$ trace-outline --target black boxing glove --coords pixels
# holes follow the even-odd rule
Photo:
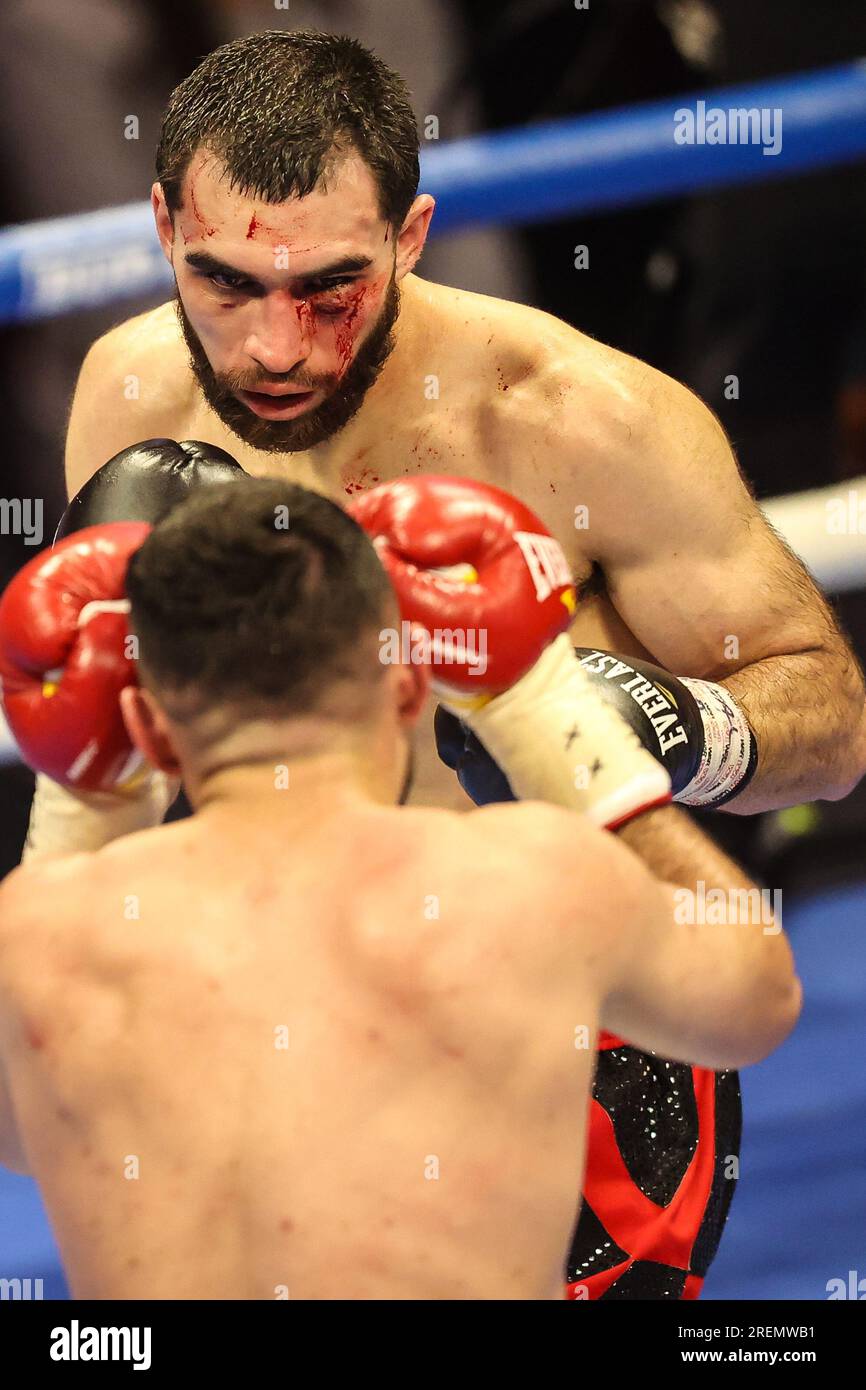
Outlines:
[[[605,699],[614,706],[670,776],[674,800],[691,806],[719,807],[743,789],[753,777],[758,760],[757,741],[740,706],[723,686],[690,678],[679,678],[652,664],[586,648],[574,648],[581,668],[594,679]],[[434,730],[440,759],[456,772],[461,785],[477,806],[515,799],[505,776],[478,739],[461,721],[440,706],[435,713]]]
[[[124,449],[99,468],[71,501],[58,527],[55,541],[94,525],[117,521],[141,521],[155,524],[198,486],[245,476],[243,468],[225,451],[205,442],[149,439]],[[24,856],[26,860],[64,853],[96,850],[120,836],[159,825],[179,789],[178,780],[153,769],[141,768],[123,786],[111,791],[87,793],[72,790],[41,773],[37,777]]]
[[[718,808],[744,789],[752,779],[758,763],[758,742],[740,705],[723,685],[694,678],[678,677],[653,664],[585,648],[575,648],[579,664],[632,727],[644,745],[670,773],[674,800],[693,807]]]
[[[179,443],[171,439],[153,438],[130,446],[109,459],[84,485],[69,504],[58,526],[54,542],[87,526],[115,521],[143,521],[155,524],[199,485],[245,477],[245,472],[232,456],[220,448],[205,442],[192,440]]]

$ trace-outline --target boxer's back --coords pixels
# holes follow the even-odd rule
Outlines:
[[[595,1024],[597,1006],[589,963],[585,990],[560,987],[546,957],[552,906],[520,865],[518,840],[500,835],[503,814],[527,826],[530,810],[499,807],[493,836],[488,814],[371,809],[311,826],[295,840],[262,818],[203,817],[132,838],[44,874],[38,903],[4,934],[3,977],[11,1028],[4,1047],[20,1128],[59,1239],[75,1295],[111,1297],[555,1297],[577,1196],[592,1052],[575,1044],[575,1028]]]

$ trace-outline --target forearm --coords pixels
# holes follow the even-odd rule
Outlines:
[[[840,799],[849,793],[866,772],[866,700],[862,673],[854,656],[845,648],[832,653],[824,649],[770,658],[745,667],[722,682],[741,705],[756,736],[759,752],[758,770],[746,788],[720,809],[738,814],[752,814],[817,799]]]
[[[692,823],[686,812],[670,807],[637,816],[616,834],[644,863],[654,878],[643,875],[640,892],[632,895],[623,925],[625,951],[613,965],[617,986],[607,999],[602,1016],[605,1030],[642,1048],[670,1058],[715,1069],[741,1066],[760,1060],[788,1036],[800,1012],[801,994],[790,948],[782,927],[777,895],[760,889]],[[619,871],[626,885],[634,865]]]
[[[708,892],[712,889],[756,891],[756,885],[735,862],[726,855],[696,824],[687,812],[672,805],[647,812],[627,822],[615,832],[618,838],[641,858],[656,878],[687,889],[696,894]]]

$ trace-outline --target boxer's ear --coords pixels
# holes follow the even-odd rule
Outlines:
[[[151,204],[158,238],[166,260],[171,266],[174,237],[173,218],[168,208],[161,184],[157,181],[152,185],[151,194]]]
[[[128,735],[135,746],[155,768],[172,775],[179,775],[181,770],[179,760],[173,744],[166,716],[150,692],[136,685],[130,685],[121,691],[120,698],[121,712]]]
[[[415,723],[425,702],[430,687],[430,667],[425,662],[411,660],[392,667],[396,683],[397,711],[401,723],[410,725]],[[418,624],[412,624],[411,632],[413,637],[425,635]]]
[[[395,272],[397,281],[401,281],[414,268],[420,257],[426,241],[435,205],[434,199],[429,194],[421,194],[415,198],[405,218],[396,240]]]

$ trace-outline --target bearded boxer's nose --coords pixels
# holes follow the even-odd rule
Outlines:
[[[287,294],[263,297],[259,305],[259,314],[255,329],[247,341],[246,350],[264,369],[273,374],[288,373],[308,358],[312,349],[313,331],[313,312],[307,300],[298,300]]]

